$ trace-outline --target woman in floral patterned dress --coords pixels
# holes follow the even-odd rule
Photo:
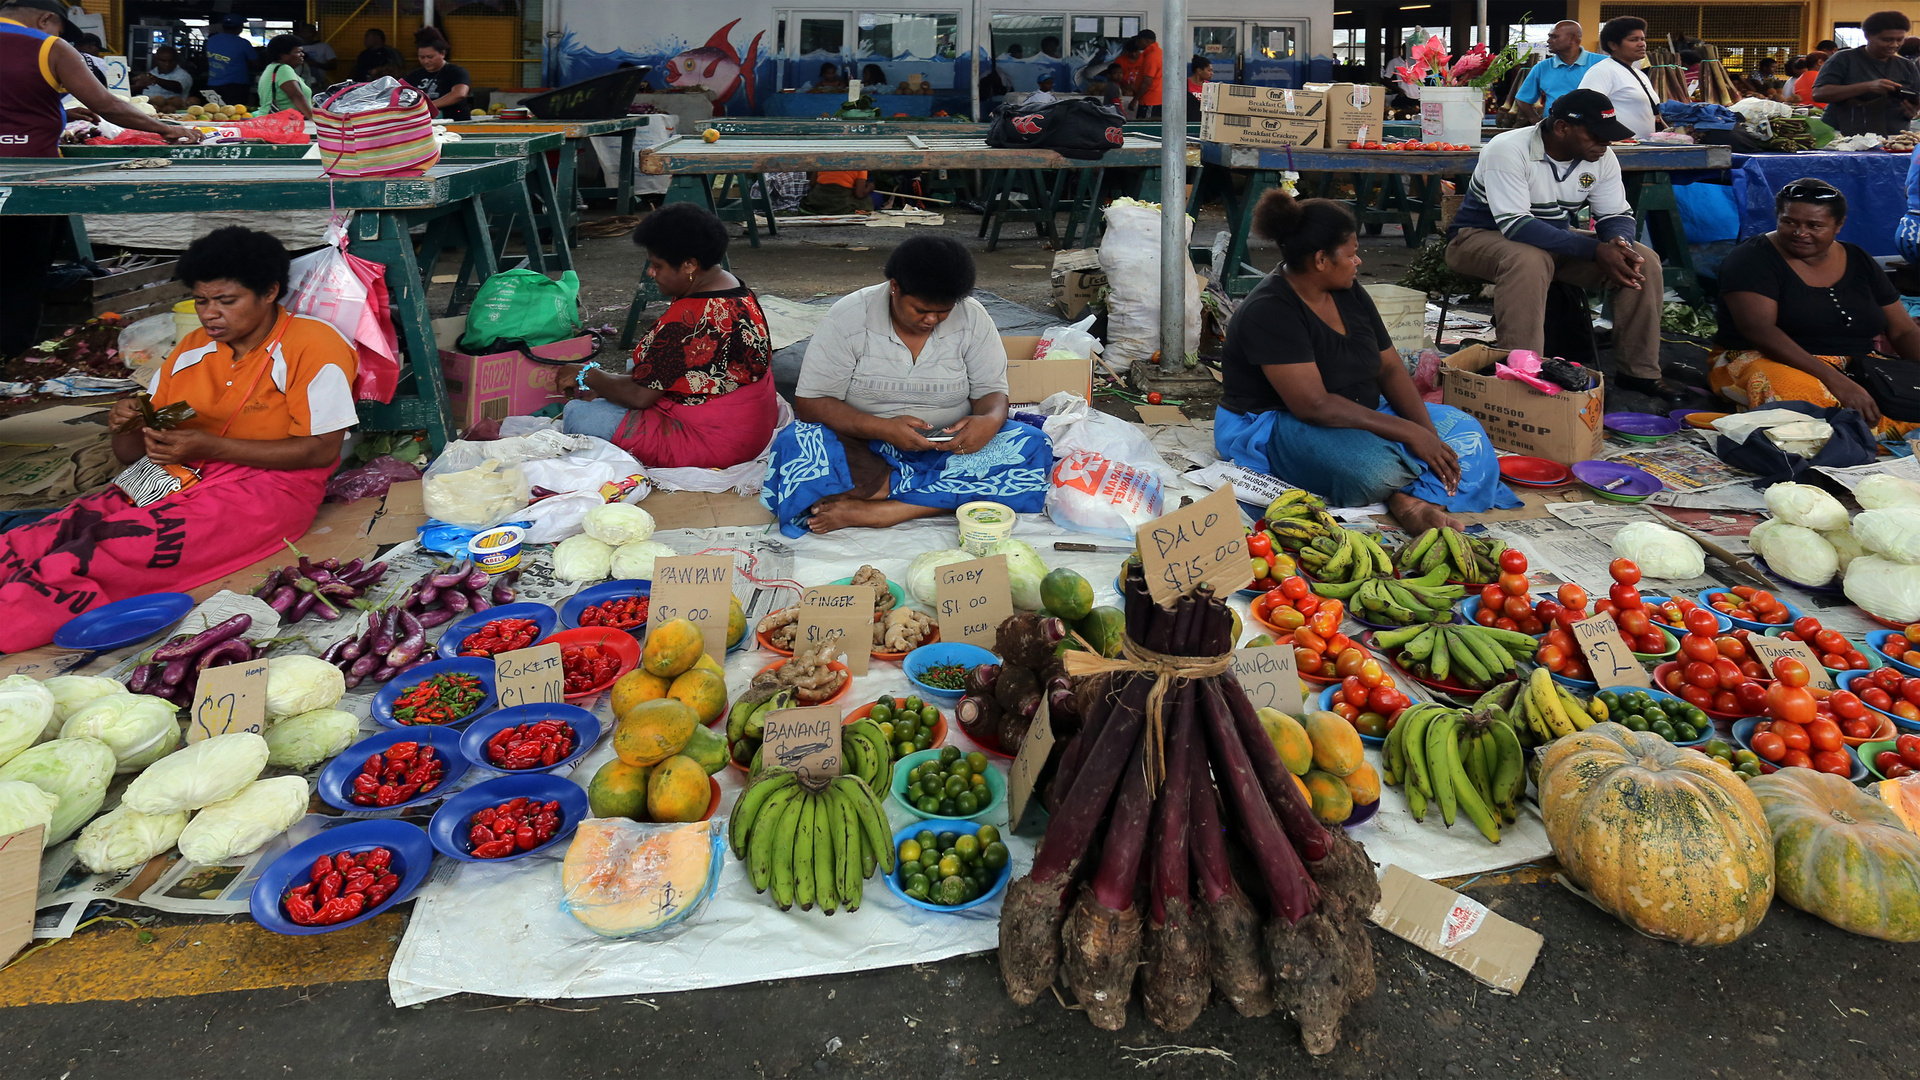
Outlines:
[[[636,348],[630,370],[624,374],[602,368],[596,363],[562,369],[562,386],[581,394],[564,409],[564,431],[604,438],[633,454],[644,465],[657,468],[727,468],[755,459],[767,449],[778,421],[778,402],[771,374],[771,346],[765,319],[753,292],[721,266],[728,240],[723,224],[712,214],[691,204],[671,204],[645,217],[635,231],[635,242],[648,252],[647,272],[672,304]]]

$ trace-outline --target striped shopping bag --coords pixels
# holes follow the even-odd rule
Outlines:
[[[348,105],[341,100],[369,84],[349,84],[317,104],[314,113],[315,132],[325,175],[343,177],[418,175],[433,167],[441,155],[432,124],[434,111],[426,95],[402,81],[389,79],[381,81],[395,83],[384,105],[336,112],[335,105]],[[365,104],[366,94],[356,95],[355,105]]]

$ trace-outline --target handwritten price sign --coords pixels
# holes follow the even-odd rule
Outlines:
[[[1236,650],[1231,654],[1232,671],[1255,708],[1271,708],[1291,716],[1301,716],[1304,705],[1294,652],[1291,646],[1276,645]]]
[[[807,589],[801,596],[797,621],[796,652],[801,646],[816,647],[838,633],[838,650],[843,652],[851,676],[867,675],[872,639],[874,592],[872,586],[820,586]]]
[[[1601,613],[1575,623],[1572,628],[1575,640],[1587,660],[1595,680],[1601,689],[1618,687],[1649,688],[1652,684],[1649,674],[1633,654],[1610,613]]]
[[[1216,596],[1224,598],[1248,584],[1251,575],[1244,528],[1231,484],[1224,485],[1217,491],[1183,508],[1165,514],[1135,531],[1151,597],[1160,606],[1169,607],[1204,583],[1212,585]]]
[[[656,559],[649,606],[649,631],[675,619],[685,618],[700,628],[704,638],[705,652],[718,663],[724,663],[732,588],[733,562],[731,556],[675,556]]]
[[[501,709],[533,704],[559,703],[564,700],[564,670],[560,647],[557,643],[549,642],[534,647],[495,654],[496,692]]]
[[[1833,690],[1834,684],[1830,675],[1810,646],[1801,641],[1778,638],[1760,634],[1752,634],[1747,639],[1749,647],[1771,676],[1773,665],[1777,659],[1792,659],[1800,661],[1809,671],[1809,686]]]
[[[936,609],[942,640],[963,642],[991,650],[996,643],[998,626],[1013,613],[1009,574],[1005,555],[998,555],[939,567],[936,573]]]
[[[245,663],[207,668],[200,673],[191,719],[186,735],[187,742],[192,743],[226,733],[246,731],[260,733],[264,730],[267,663],[264,659]]]
[[[837,706],[824,705],[774,711],[766,716],[763,729],[762,758],[764,767],[793,769],[803,780],[826,780],[841,774],[841,712]]]

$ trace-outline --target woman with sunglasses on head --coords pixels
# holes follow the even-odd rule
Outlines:
[[[1719,276],[1717,352],[1710,378],[1714,391],[1749,408],[1785,399],[1857,410],[1881,435],[1906,432],[1920,425],[1885,417],[1882,404],[1858,379],[1860,362],[1874,352],[1875,340],[1884,334],[1898,358],[1920,362],[1920,332],[1885,272],[1859,247],[1835,239],[1847,216],[1845,195],[1826,182],[1804,177],[1783,187],[1776,197],[1776,230],[1743,241],[1725,258]]]

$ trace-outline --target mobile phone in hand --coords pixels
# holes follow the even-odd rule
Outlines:
[[[915,429],[917,433],[931,442],[951,442],[957,437],[946,429],[921,428]]]

